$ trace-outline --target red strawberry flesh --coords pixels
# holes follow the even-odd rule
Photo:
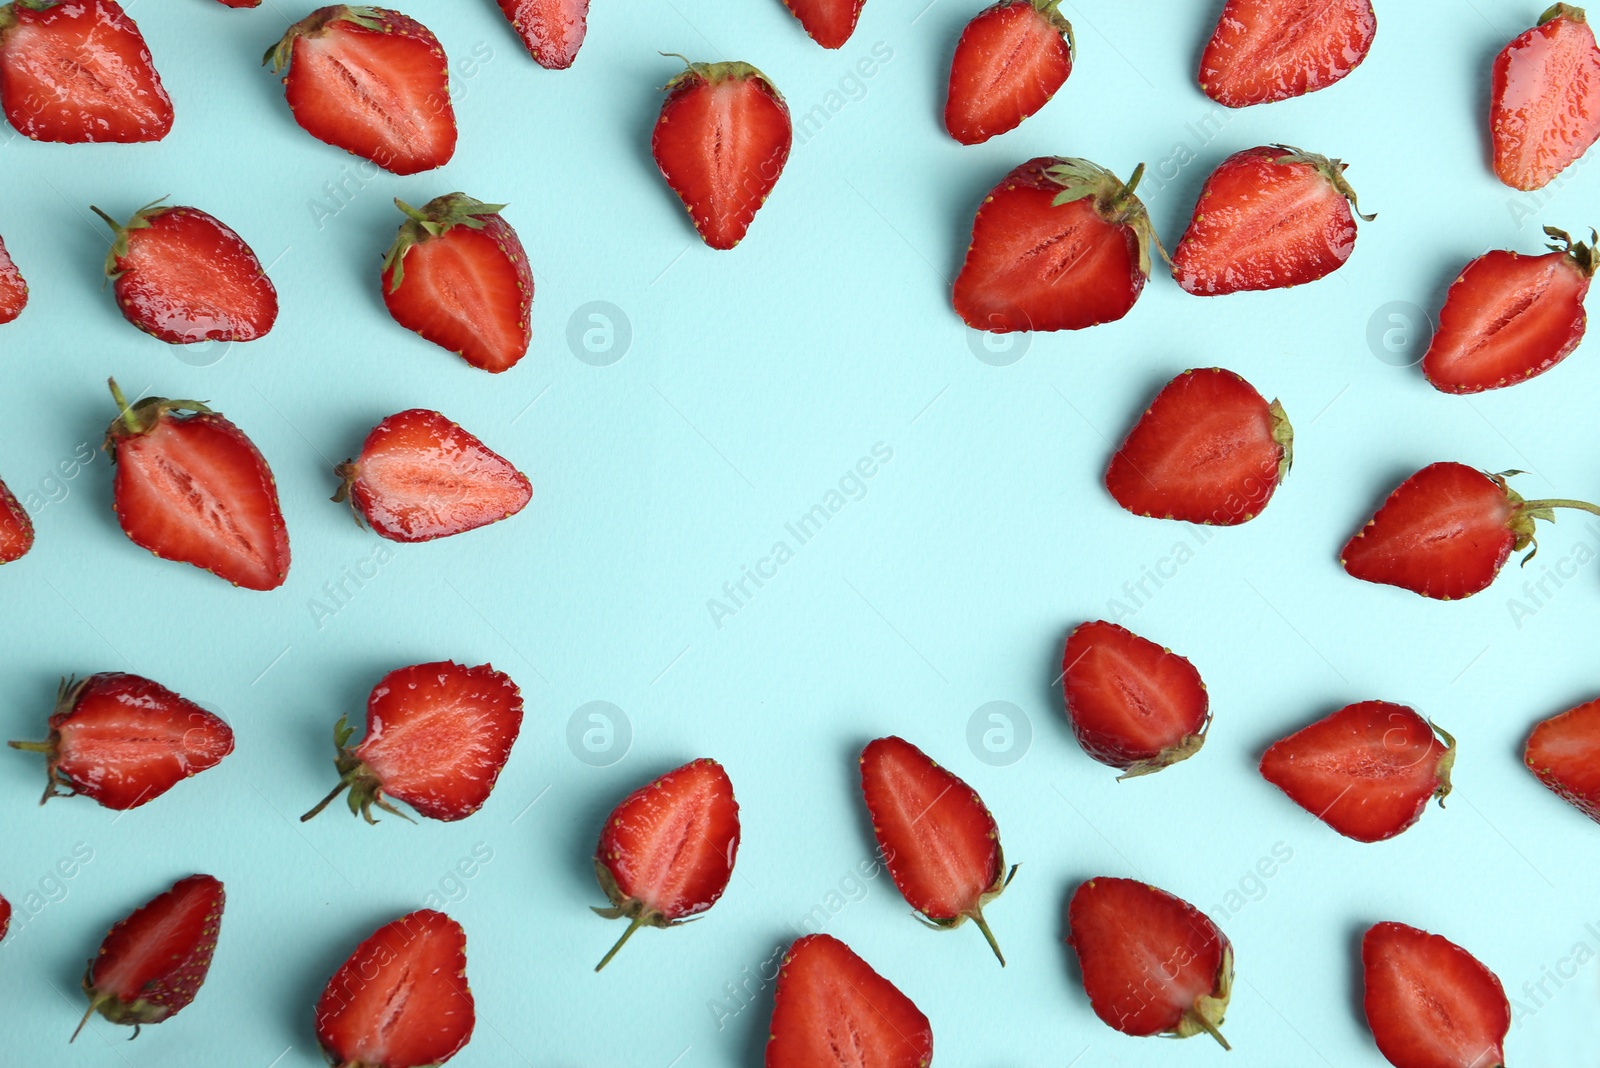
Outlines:
[[[501,10],[514,27],[532,56],[546,69],[566,69],[572,65],[586,35],[589,0],[499,0]]]
[[[1524,753],[1524,763],[1544,785],[1596,821],[1600,821],[1600,700],[1594,700],[1539,723],[1528,738]]]
[[[765,1068],[928,1068],[932,1061],[933,1037],[930,1022],[911,1000],[840,941],[826,934],[803,936],[792,945],[780,964],[765,1058]]]
[[[830,49],[840,49],[848,40],[856,28],[865,0],[784,0],[785,4],[799,20],[806,31],[818,44]]]
[[[1377,24],[1371,0],[1228,0],[1200,61],[1199,84],[1208,96],[1227,107],[1237,108],[1295,97],[1327,87],[1346,77],[1364,60],[1376,36]]]
[[[13,562],[25,555],[32,547],[35,537],[33,524],[24,506],[4,484],[0,481],[0,564]]]
[[[1600,48],[1582,10],[1563,3],[1549,8],[1536,27],[1518,36],[1496,57],[1492,72],[1490,120],[1494,170],[1502,182],[1516,189],[1533,190],[1546,186],[1600,138]]]
[[[1458,944],[1400,923],[1383,922],[1366,931],[1362,944],[1365,1013],[1380,1052],[1397,1068],[1497,1068],[1504,1064],[1503,1042],[1510,1025],[1510,1008],[1498,978]]]
[[[1205,686],[1191,662],[1117,625],[1101,620],[1077,626],[1067,640],[1063,658],[1063,688],[1068,715],[1080,744],[1092,758],[1124,771],[1124,778],[1151,773],[1189,757],[1201,749],[1210,717]]]
[[[1001,0],[971,19],[958,41],[952,62],[944,120],[951,137],[964,144],[978,144],[1017,127],[1023,120],[1039,111],[1065,83],[1072,69],[1074,48],[1071,25],[1060,15],[1054,0]]]
[[[4,243],[0,240],[0,324],[8,323],[16,319],[25,308],[28,297],[28,287],[21,273],[6,250]]]

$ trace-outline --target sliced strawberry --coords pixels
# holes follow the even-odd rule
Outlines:
[[[470,668],[448,661],[419,664],[389,672],[370,692],[363,742],[353,748],[346,746],[355,731],[342,716],[335,729],[336,767],[342,778],[331,793],[301,818],[308,821],[347,789],[349,809],[373,824],[372,806],[406,818],[385,796],[404,802],[425,817],[450,822],[473,814],[487,801],[520,730],[524,708],[520,691],[510,677],[486,664]]]
[[[1059,0],[1001,0],[976,15],[967,25],[958,41],[952,62],[945,113],[945,126],[953,138],[966,145],[978,144],[1014,128],[1041,109],[1067,81],[1076,54],[1072,26],[1058,11]]]
[[[1545,12],[1538,25],[1515,38],[1495,59],[1492,74],[1490,121],[1494,171],[1503,183],[1519,190],[1541,189],[1586,152],[1600,137],[1600,47],[1582,9],[1560,2]]]
[[[1547,787],[1596,821],[1600,821],[1600,700],[1594,700],[1539,723],[1528,738],[1524,753],[1525,766]]]
[[[1207,178],[1189,224],[1172,258],[1172,275],[1188,293],[1205,296],[1283,288],[1315,281],[1342,266],[1352,253],[1356,239],[1356,196],[1343,174],[1347,164],[1280,144],[1244,150],[1229,157]],[[1376,216],[1360,215],[1367,222]]]
[[[0,896],[0,940],[3,940],[9,929],[10,922],[12,911],[12,907],[9,902],[2,896]]]
[[[1206,1032],[1228,1049],[1220,1030],[1231,994],[1234,971],[1231,944],[1213,922],[1188,903],[1153,886],[1127,879],[1100,877],[1081,883],[1068,905],[1069,943],[1076,950],[1091,1008],[1103,1022],[1126,1035],[1188,1038]]]
[[[194,564],[246,589],[273,590],[284,582],[290,562],[289,543],[273,476],[260,452],[236,426],[200,402],[147,398],[129,407],[113,379],[110,386],[120,414],[108,430],[106,444],[115,464],[114,507],[124,532],[136,544],[165,559]]]
[[[430,341],[462,356],[470,365],[495,373],[509,369],[526,355],[530,342],[534,281],[526,252],[512,227],[498,213],[505,205],[483,203],[458,192],[434,199],[419,210],[397,199],[395,203],[407,216],[383,262],[382,291],[386,305],[396,321]]]
[[[65,143],[158,141],[166,136],[173,124],[173,108],[138,27],[115,0],[17,0],[0,8],[0,100],[11,125],[33,140]]]
[[[589,0],[498,0],[501,10],[512,25],[535,60],[546,69],[567,69],[572,65],[585,37]]]
[[[1295,97],[1330,86],[1350,74],[1368,55],[1378,27],[1371,0],[1227,0],[1199,65],[1199,85],[1208,96],[1226,107],[1237,108]]]
[[[33,546],[35,534],[31,519],[24,507],[4,484],[0,481],[0,564],[13,562],[25,555]]]
[[[940,766],[914,745],[896,736],[869,742],[860,758],[862,789],[878,843],[897,888],[909,904],[935,927],[954,928],[970,918],[977,926],[1004,967],[1004,957],[984,917],[983,907],[1000,895],[1016,872],[1015,866],[1007,873],[995,820],[976,792],[957,776]]]
[[[865,0],[784,0],[785,4],[800,22],[808,35],[825,48],[838,49],[846,43],[856,28]]]
[[[193,875],[179,881],[112,927],[86,970],[82,986],[91,1003],[73,1036],[74,1040],[95,1011],[112,1023],[134,1025],[136,1038],[139,1027],[163,1021],[191,1003],[206,978],[217,943],[225,901],[224,884],[210,875]]]
[[[408,175],[436,168],[451,160],[457,142],[457,127],[448,87],[446,54],[433,33],[409,16],[384,8],[338,5],[318,9],[291,28],[263,59],[275,72],[283,71],[287,100],[297,122],[314,137],[369,160],[396,174]]]
[[[152,801],[180,782],[214,766],[234,750],[234,733],[222,719],[150,679],[123,673],[100,673],[81,680],[62,679],[46,742],[9,742],[12,748],[46,755],[48,782],[44,797],[83,795],[113,810],[126,810]]]
[[[460,925],[443,913],[421,909],[382,926],[363,942],[329,980],[316,1006],[316,1031],[319,1043],[331,1061],[346,1068],[432,1068],[449,1060],[469,1042],[475,1025],[475,1003],[466,978],[466,937]]]
[[[1121,507],[1138,515],[1207,524],[1236,525],[1254,518],[1267,504],[1292,465],[1293,430],[1280,403],[1268,403],[1245,379],[1230,371],[1214,368],[1185,371],[1163,387],[1111,460],[1104,482]]]
[[[219,0],[219,2],[232,8],[251,8],[259,6],[262,0]]]
[[[1491,251],[1469,263],[1451,286],[1440,314],[1440,326],[1420,364],[1429,382],[1443,392],[1471,393],[1513,385],[1551,369],[1575,349],[1585,333],[1586,315],[1583,303],[1599,261],[1593,246],[1573,242],[1565,232],[1547,227],[1544,232],[1555,241],[1549,254],[1527,257],[1511,251]]]
[[[1080,744],[1093,759],[1123,771],[1122,779],[1152,773],[1194,755],[1202,747],[1210,720],[1208,695],[1197,671],[1188,660],[1117,625],[1102,620],[1079,625],[1068,637],[1063,658],[1063,686],[1067,713]]]
[[[8,323],[16,319],[25,308],[28,298],[28,287],[21,273],[8,253],[2,240],[0,240],[0,324]]]
[[[934,1043],[930,1022],[914,1003],[841,941],[822,933],[796,939],[780,963],[764,1068],[929,1068]]]
[[[699,64],[687,62],[687,68],[664,87],[668,95],[652,132],[652,154],[664,178],[686,207],[699,234],[709,247],[720,250],[731,249],[741,240],[780,177],[792,146],[792,126],[787,106],[773,83],[755,67],[741,62]]]
[[[673,927],[711,908],[719,900],[729,883],[740,840],[739,810],[727,772],[716,761],[702,757],[651,781],[624,799],[609,815],[595,853],[596,875],[612,906],[592,910],[608,919],[625,918],[631,921],[626,931],[595,968],[599,972],[641,926]]]
[[[1379,1050],[1395,1068],[1498,1068],[1504,1064],[1503,1044],[1510,1025],[1510,1008],[1499,979],[1465,950],[1446,939],[1400,923],[1384,922],[1369,928],[1362,941],[1365,1014]]]

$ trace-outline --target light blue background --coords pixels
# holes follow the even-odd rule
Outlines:
[[[1192,77],[1219,4],[1065,0],[1081,53],[1066,89],[1023,128],[974,149],[950,141],[939,122],[949,54],[972,0],[872,0],[842,51],[816,47],[777,0],[596,0],[584,51],[568,73],[537,69],[489,0],[412,0],[455,61],[461,149],[441,173],[378,177],[297,129],[259,55],[304,9],[273,0],[251,12],[195,0],[142,0],[132,5],[177,108],[173,134],[149,147],[4,144],[0,231],[32,287],[32,306],[0,335],[7,403],[0,472],[18,495],[48,494],[33,553],[1,574],[0,732],[38,738],[60,674],[135,670],[223,711],[238,731],[238,751],[216,769],[121,817],[81,799],[34,805],[44,777],[36,756],[0,753],[1,890],[18,905],[43,883],[53,899],[0,947],[0,1023],[6,1064],[316,1066],[310,1007],[337,963],[376,925],[441,893],[466,929],[480,1027],[456,1065],[759,1065],[771,993],[719,1026],[709,1004],[769,957],[813,908],[928,1014],[942,1065],[1381,1064],[1360,1014],[1356,940],[1370,922],[1394,918],[1446,934],[1480,955],[1524,1007],[1508,1044],[1512,1064],[1588,1064],[1599,1035],[1600,964],[1563,962],[1600,951],[1594,827],[1519,767],[1530,724],[1595,695],[1596,606],[1600,528],[1575,515],[1546,531],[1539,559],[1468,602],[1443,605],[1347,578],[1337,550],[1401,477],[1435,459],[1522,470],[1526,494],[1600,496],[1594,342],[1535,383],[1471,399],[1444,397],[1367,336],[1399,301],[1435,310],[1460,265],[1486,248],[1540,249],[1539,224],[1596,224],[1600,168],[1581,165],[1540,197],[1509,192],[1487,170],[1485,116],[1490,58],[1543,9],[1543,0],[1386,1],[1370,60],[1336,89],[1234,114],[1209,106]],[[1162,237],[1174,244],[1207,171],[1230,151],[1278,140],[1345,159],[1368,212],[1352,261],[1327,281],[1284,292],[1200,301],[1158,275],[1128,319],[1084,333],[1035,336],[1021,361],[1000,368],[977,359],[947,297],[979,198],[1010,166],[1037,154],[1083,155],[1125,174],[1146,160],[1145,196]],[[1194,535],[1190,528],[1126,516],[1099,483],[1108,452],[1161,382],[1187,367],[1233,368],[1285,405],[1298,430],[1295,471],[1261,519],[1214,536],[1126,622],[1193,659],[1210,687],[1216,723],[1201,755],[1158,776],[1120,784],[1073,743],[1054,686],[1062,637]],[[277,473],[295,559],[283,589],[253,594],[137,550],[116,528],[104,455],[52,489],[45,480],[110,421],[109,373],[129,391],[209,399],[253,437]],[[331,728],[389,668],[439,657],[496,664],[521,683],[530,711],[493,799],[465,823],[364,826],[337,809],[302,827],[294,820],[333,784]],[[1236,1049],[1121,1037],[1092,1017],[1062,938],[1066,895],[1091,874],[1139,875],[1209,910],[1235,943],[1240,979],[1225,1029]],[[975,930],[933,934],[916,923],[887,880],[850,881],[871,848],[854,759],[866,739],[901,732],[972,782],[993,809],[1020,876],[989,914],[1012,963],[999,970]],[[391,197],[418,202],[454,190],[505,202],[538,274],[532,355],[502,377],[477,372],[393,324],[377,296],[378,261],[399,222]],[[604,974],[589,971],[620,930],[587,912],[601,900],[588,860],[604,813],[634,785],[699,754],[725,762],[741,800],[745,841],[727,897],[695,926],[641,933]],[[674,62],[656,51],[757,63],[801,113],[825,109],[737,251],[706,250],[651,163],[647,137]],[[162,193],[219,215],[271,262],[283,316],[267,339],[189,358],[125,325],[99,279],[106,236],[88,204],[122,217]],[[1395,842],[1359,846],[1312,821],[1254,773],[1265,744],[1349,701],[1410,702],[1460,738],[1456,795]],[[431,545],[389,547],[330,502],[331,470],[382,416],[413,405],[441,409],[521,465],[537,490],[513,521]],[[117,917],[192,870],[224,878],[230,898],[211,977],[192,1007],[131,1043],[98,1019],[69,1050],[82,963]],[[881,441],[894,459],[736,615],[715,626],[706,605]],[[568,717],[594,699],[625,709],[635,737],[624,760],[596,770],[568,749]],[[1024,710],[1033,744],[1019,764],[992,768],[967,748],[968,718],[996,699]],[[620,363],[592,367],[568,348],[568,317],[597,299],[623,309],[634,339]],[[359,566],[376,573],[319,626],[313,604]],[[1520,590],[1565,558],[1577,574],[1540,607]],[[78,842],[94,857],[59,888],[48,876]],[[1281,842],[1294,858],[1260,885],[1250,873]],[[893,57],[859,84],[850,72],[880,41]],[[450,872],[477,847],[494,858],[457,885]]]

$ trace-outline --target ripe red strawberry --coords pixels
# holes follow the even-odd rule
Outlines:
[[[1227,0],[1200,63],[1198,83],[1205,94],[1226,107],[1237,108],[1295,97],[1327,87],[1346,77],[1367,57],[1378,27],[1370,0]]]
[[[28,287],[21,273],[6,250],[3,241],[0,239],[0,324],[8,323],[16,319],[26,307],[28,296]]]
[[[181,880],[112,927],[86,970],[82,986],[91,1003],[73,1036],[74,1040],[95,1011],[112,1023],[135,1026],[134,1038],[141,1026],[161,1022],[190,1005],[205,980],[215,950],[225,902],[224,884],[210,875],[192,875]]]
[[[23,506],[5,485],[0,481],[0,564],[13,562],[26,554],[34,544],[34,530],[31,519]]]
[[[995,820],[976,792],[960,778],[940,766],[914,745],[896,736],[869,742],[860,758],[862,789],[878,843],[897,888],[909,904],[933,927],[954,928],[971,918],[982,933],[1003,967],[1005,960],[983,914],[983,907],[1001,894],[1015,874],[1016,866],[1007,871]]]
[[[1078,625],[1068,637],[1063,658],[1063,686],[1067,713],[1080,744],[1093,759],[1123,771],[1122,779],[1152,773],[1193,756],[1203,745],[1210,718],[1207,689],[1190,661],[1117,625],[1102,620]]]
[[[1451,286],[1440,314],[1440,326],[1420,364],[1429,382],[1442,392],[1471,393],[1513,385],[1551,369],[1579,345],[1586,327],[1585,297],[1599,262],[1594,246],[1573,242],[1565,232],[1547,226],[1545,233],[1555,241],[1546,255],[1526,256],[1510,251],[1491,251],[1470,262]]]
[[[1122,507],[1137,515],[1207,524],[1236,525],[1254,518],[1265,507],[1292,464],[1293,430],[1279,402],[1268,403],[1245,379],[1230,371],[1212,367],[1183,372],[1163,387],[1110,462],[1105,479],[1108,490]]]
[[[534,59],[547,69],[567,69],[572,65],[585,37],[589,0],[499,0],[501,10],[511,23]]]
[[[1280,144],[1244,150],[1229,157],[1207,178],[1189,224],[1172,258],[1172,274],[1185,291],[1204,296],[1284,288],[1314,281],[1339,268],[1351,256],[1356,240],[1356,215],[1367,222],[1376,217],[1358,213],[1355,193],[1343,176],[1347,164]]]
[[[173,124],[173,108],[138,27],[115,0],[17,0],[0,8],[0,101],[12,126],[32,140],[64,143],[157,141],[165,137]]]
[[[396,321],[430,341],[462,356],[470,365],[495,373],[508,370],[526,355],[530,342],[534,281],[526,252],[512,227],[498,213],[505,205],[483,203],[458,192],[431,200],[420,211],[397,199],[395,203],[407,217],[383,262],[382,289],[385,304]]]
[[[274,325],[279,310],[276,291],[253,250],[231,229],[207,213],[191,207],[161,206],[159,201],[143,207],[122,225],[96,207],[90,207],[113,230],[114,238],[105,266],[120,311],[131,324],[161,340],[175,345],[209,341],[249,341],[265,335]]]
[[[775,85],[755,67],[741,62],[700,64],[687,62],[687,68],[666,84],[667,97],[652,133],[652,155],[671,189],[685,205],[699,234],[710,248],[731,250],[743,237],[781,175],[792,145],[792,126],[788,109]]]
[[[314,137],[369,160],[400,176],[434,169],[448,162],[456,149],[457,127],[448,88],[446,54],[432,31],[401,12],[376,7],[337,5],[318,9],[293,26],[263,59],[276,72],[283,71],[287,100],[298,124]]]
[[[989,192],[976,214],[971,241],[952,293],[955,310],[972,329],[999,333],[1035,330],[1075,330],[1123,318],[1138,298],[1150,273],[1150,244],[1156,240],[1147,212],[1134,192],[1144,172],[1141,163],[1126,184],[1088,160],[1040,156],[1017,167]]]
[[[442,913],[425,909],[410,913],[379,928],[359,946],[331,978],[316,1006],[315,1024],[318,1040],[330,1061],[342,1068],[420,1068],[444,1064],[469,1042],[475,1025],[475,1003],[466,978],[465,934],[459,924]]]
[[[2,896],[0,896],[0,940],[3,940],[8,931],[12,912],[12,908],[9,902]]]
[[[234,749],[234,733],[222,719],[150,679],[123,673],[99,673],[80,680],[62,679],[56,705],[48,721],[49,737],[45,742],[9,742],[12,748],[46,755],[48,784],[41,803],[55,796],[83,795],[112,810],[126,810],[152,801],[180,782],[216,765]]]
[[[641,926],[674,927],[711,908],[719,900],[730,881],[740,839],[738,808],[728,776],[719,763],[703,757],[663,775],[627,796],[609,815],[595,853],[597,879],[612,905],[592,910],[608,919],[626,918],[630,921],[627,930],[594,969],[599,972]]]
[[[785,4],[801,23],[808,35],[825,48],[838,49],[846,43],[856,28],[865,0],[784,0]]]
[[[272,473],[258,450],[235,425],[200,402],[148,397],[129,407],[114,380],[109,384],[120,413],[107,432],[106,447],[115,464],[114,507],[124,532],[136,544],[165,559],[193,564],[247,589],[270,590],[283,584],[290,564],[289,542]]]
[[[1362,943],[1365,1014],[1379,1050],[1395,1068],[1497,1068],[1504,1064],[1503,1044],[1510,1025],[1510,1008],[1499,979],[1463,948],[1443,938],[1400,923],[1382,922],[1367,930]]]
[[[1378,512],[1344,547],[1340,562],[1351,576],[1367,581],[1398,586],[1428,597],[1449,600],[1472,595],[1490,586],[1512,551],[1535,546],[1536,520],[1554,520],[1555,508],[1574,508],[1600,515],[1600,508],[1584,502],[1560,499],[1527,501],[1508,487],[1507,477],[1521,472],[1488,475],[1460,463],[1441,462],[1418,471],[1393,491]]]
[[[1585,153],[1600,137],[1600,47],[1582,9],[1560,2],[1545,12],[1538,26],[1518,36],[1495,59],[1492,75],[1490,119],[1494,171],[1504,184],[1522,190],[1540,189]]]
[[[336,768],[342,777],[332,792],[301,818],[308,821],[347,789],[349,810],[374,824],[373,807],[410,819],[389,803],[388,797],[404,802],[426,818],[452,822],[473,814],[487,801],[520,730],[524,708],[520,691],[510,677],[486,664],[471,668],[448,661],[419,664],[391,671],[370,691],[363,742],[354,747],[346,746],[355,731],[342,716],[335,728]]]
[[[1454,739],[1408,707],[1378,700],[1349,705],[1268,747],[1260,763],[1260,773],[1296,803],[1341,834],[1360,842],[1387,841],[1419,821],[1430,800],[1443,801],[1450,791],[1450,775],[1456,756]]]
[[[1594,700],[1539,723],[1528,738],[1524,754],[1525,765],[1547,787],[1596,821],[1600,821],[1600,700]]]
[[[930,1022],[913,1002],[842,942],[823,933],[804,936],[794,942],[780,963],[764,1068],[926,1068],[932,1063],[933,1037]]]
[[[957,44],[952,63],[944,118],[947,130],[960,144],[975,145],[1017,127],[1022,121],[1039,111],[1058,91],[1070,75],[1075,56],[1075,41],[1070,23],[1058,10],[1059,0],[999,0],[969,21]]]
[[[1212,921],[1188,903],[1153,886],[1127,879],[1100,877],[1081,883],[1068,905],[1069,943],[1077,951],[1086,993],[1098,1018],[1125,1035],[1187,1038],[1206,1032],[1228,1049],[1220,1030],[1231,994],[1234,971],[1232,945]]]
[[[420,542],[464,532],[505,519],[521,511],[533,494],[527,477],[474,436],[435,411],[413,409],[387,417],[368,434],[358,459],[337,466],[336,473],[344,480],[333,500],[348,500],[356,514],[379,535],[398,542]]]
[[[232,8],[252,8],[260,5],[261,0],[219,0],[219,2]]]

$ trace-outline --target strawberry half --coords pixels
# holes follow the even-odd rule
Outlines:
[[[1275,400],[1269,404],[1241,375],[1218,368],[1185,371],[1163,387],[1112,458],[1105,477],[1106,488],[1122,507],[1137,515],[1219,525],[1237,525],[1254,518],[1265,507],[1292,465],[1293,430],[1281,405]]]
[[[1319,280],[1344,264],[1354,249],[1357,231],[1355,216],[1369,222],[1376,217],[1358,213],[1355,193],[1344,177],[1345,163],[1280,144],[1244,150],[1227,158],[1206,180],[1189,224],[1172,258],[1172,276],[1190,294],[1206,296],[1284,288]]]
[[[1003,966],[1006,961],[983,915],[983,907],[1001,894],[1015,874],[1016,866],[1007,871],[995,820],[976,792],[961,779],[935,762],[917,747],[896,736],[869,742],[860,758],[862,789],[880,851],[901,895],[931,926],[948,929],[972,919]]]
[[[800,22],[808,35],[825,48],[838,49],[846,43],[856,28],[865,0],[784,0],[785,4]]]
[[[465,933],[452,918],[432,910],[418,910],[380,927],[360,945],[330,979],[317,1004],[314,1017],[317,1039],[330,1060],[341,1068],[431,1068],[449,1060],[469,1042],[475,1025],[475,1003],[466,978]]]
[[[1500,1068],[1504,1063],[1503,1043],[1510,1026],[1510,1008],[1499,979],[1466,950],[1442,937],[1397,922],[1381,922],[1368,930],[1362,940],[1365,1015],[1381,1054],[1396,1068]]]
[[[532,57],[544,68],[557,70],[570,68],[585,38],[589,0],[499,0],[499,6],[518,34]]]
[[[1364,843],[1391,839],[1418,822],[1431,799],[1443,801],[1450,791],[1450,774],[1456,757],[1455,740],[1408,707],[1377,700],[1349,705],[1268,747],[1260,763],[1261,776],[1284,792],[1295,803],[1344,836]]]
[[[1574,243],[1565,232],[1547,226],[1544,231],[1554,242],[1546,255],[1526,256],[1510,251],[1491,251],[1470,262],[1449,289],[1440,317],[1440,326],[1420,364],[1430,384],[1443,392],[1472,393],[1513,385],[1551,369],[1577,347],[1585,332],[1586,312],[1583,303],[1600,260],[1593,245]]]
[[[1600,515],[1600,507],[1579,501],[1560,499],[1527,501],[1508,487],[1507,477],[1521,472],[1489,475],[1459,463],[1441,462],[1418,471],[1395,489],[1371,520],[1344,546],[1340,563],[1351,576],[1367,581],[1398,586],[1429,597],[1448,601],[1478,593],[1492,583],[1513,550],[1536,549],[1536,520],[1554,521],[1556,508],[1577,509]]]
[[[1519,190],[1541,189],[1586,152],[1600,137],[1600,47],[1582,9],[1560,2],[1547,10],[1536,27],[1518,36],[1496,57],[1492,72],[1490,123],[1493,169],[1503,183]]]
[[[1076,950],[1086,991],[1095,1015],[1118,1032],[1139,1037],[1159,1035],[1183,1039],[1205,1032],[1229,1049],[1220,1031],[1231,994],[1234,970],[1231,944],[1211,920],[1188,903],[1153,886],[1127,879],[1100,877],[1081,883],[1068,905],[1069,944]]]
[[[1327,87],[1346,77],[1366,58],[1376,34],[1377,20],[1370,0],[1227,0],[1201,59],[1198,80],[1207,96],[1226,107],[1237,108],[1296,97]]]
[[[83,795],[112,810],[127,810],[150,802],[182,781],[216,765],[234,749],[234,734],[222,719],[150,679],[123,673],[99,673],[81,680],[63,679],[48,724],[50,737],[44,742],[9,742],[12,748],[46,755],[48,784],[41,803],[57,796]]]
[[[757,68],[742,62],[699,64],[685,60],[687,67],[664,86],[668,95],[652,133],[652,154],[668,185],[684,204],[700,236],[711,249],[731,250],[743,237],[781,175],[792,145],[792,126],[788,108],[774,84]]]
[[[1547,787],[1594,820],[1600,821],[1600,700],[1594,700],[1539,723],[1528,738],[1524,753],[1524,765]]]
[[[1101,167],[1083,159],[1040,156],[1017,167],[988,193],[975,216],[971,242],[953,290],[953,307],[970,328],[991,332],[1074,330],[1122,319],[1137,300],[1151,271],[1150,244],[1157,241],[1148,214],[1134,192],[1144,172],[1141,163],[1126,184]]]
[[[739,811],[728,776],[719,763],[703,757],[673,770],[632,793],[609,814],[594,856],[597,879],[612,905],[592,910],[606,919],[628,918],[630,926],[594,969],[599,972],[641,926],[672,927],[708,910],[720,899],[730,881],[740,839]]]
[[[238,234],[208,213],[191,207],[160,206],[159,201],[143,207],[122,225],[96,207],[90,207],[113,231],[114,239],[104,267],[121,313],[132,325],[172,345],[212,341],[251,341],[271,330],[278,313],[277,293],[255,253]]]
[[[821,933],[796,939],[780,963],[765,1059],[765,1068],[926,1068],[932,1063],[933,1037],[930,1022],[911,1000],[838,939]]]
[[[320,8],[293,26],[262,60],[276,73],[282,70],[287,100],[298,124],[315,138],[369,160],[400,176],[437,168],[450,160],[456,147],[457,127],[448,87],[447,57],[433,32],[400,12],[376,7],[337,5]]]
[[[262,0],[219,0],[219,2],[231,8],[253,8],[259,6]]]
[[[91,1003],[73,1036],[73,1040],[96,1011],[112,1023],[134,1026],[136,1038],[141,1026],[161,1022],[191,1004],[207,975],[217,943],[225,901],[224,884],[210,875],[190,875],[112,926],[84,974],[83,988]]]
[[[158,141],[166,136],[173,124],[173,109],[139,28],[115,0],[17,0],[0,8],[0,101],[13,128],[33,140],[65,143]]]
[[[20,271],[6,250],[3,240],[0,240],[0,324],[8,323],[16,319],[25,308],[28,298],[28,287]]]
[[[26,510],[4,483],[0,481],[0,564],[13,562],[25,555],[33,546],[35,535],[33,524]]]
[[[459,192],[435,198],[419,210],[397,199],[395,204],[407,217],[383,261],[382,288],[385,304],[396,322],[436,344],[459,355],[473,366],[495,373],[508,370],[525,356],[530,344],[534,281],[526,252],[512,227],[498,214],[506,205],[482,203]]]
[[[1067,81],[1075,59],[1075,41],[1071,25],[1058,9],[1060,0],[1000,0],[974,17],[963,31],[953,56],[944,118],[947,131],[961,144],[977,144],[1013,129],[1044,106]]]
[[[0,940],[3,940],[8,931],[12,912],[12,908],[9,902],[2,896],[0,896]]]
[[[435,411],[412,409],[385,418],[367,436],[358,459],[339,465],[334,471],[343,481],[333,500],[348,500],[357,516],[381,536],[397,542],[420,542],[457,534],[505,519],[521,511],[532,497],[531,483],[518,469],[471,434]]]
[[[519,732],[524,711],[520,691],[511,678],[488,664],[470,667],[449,661],[418,664],[389,672],[369,694],[364,739],[357,747],[347,747],[354,730],[342,716],[335,728],[336,766],[341,780],[329,795],[301,818],[310,820],[347,789],[349,810],[373,824],[372,807],[410,819],[388,802],[388,797],[404,802],[425,817],[442,821],[458,821],[477,811],[488,799]]]
[[[1062,681],[1067,714],[1080,744],[1091,758],[1123,771],[1120,780],[1152,773],[1192,756],[1201,749],[1210,720],[1208,694],[1199,674],[1188,660],[1115,624],[1098,620],[1078,626],[1069,635],[1064,652]]]
[[[283,584],[290,564],[290,548],[273,475],[255,445],[230,421],[198,401],[147,398],[129,407],[113,379],[109,384],[120,413],[108,429],[105,447],[115,464],[114,507],[123,530],[134,543],[160,557],[199,566],[236,585],[255,590],[270,590]]]

